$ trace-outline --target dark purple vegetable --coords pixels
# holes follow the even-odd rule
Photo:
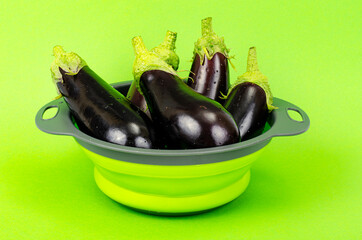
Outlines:
[[[138,90],[134,81],[133,81],[127,93],[127,99],[135,106],[136,106],[143,112],[151,119],[151,116],[148,107],[147,103],[144,97]]]
[[[139,81],[139,87],[142,93],[146,98],[153,121],[159,131],[164,132],[167,140],[167,145],[173,148],[202,148],[220,146],[235,143],[239,141],[238,129],[231,115],[218,103],[196,92],[185,84],[177,75],[173,69],[155,55],[146,50],[140,37],[133,38],[133,44],[136,54],[136,58],[134,66],[134,71],[135,79]]]
[[[151,70],[142,74],[140,81],[140,86],[150,108],[151,115],[154,122],[167,133],[173,146],[185,148],[201,148],[225,145],[234,143],[239,141],[239,136],[237,127],[231,115],[218,103],[194,91],[190,88],[177,76],[161,70]]]
[[[193,62],[187,84],[197,92],[221,103],[222,99],[220,98],[222,94],[226,95],[228,91],[228,83],[229,73],[227,59],[223,54],[218,52],[209,60],[205,55],[202,63],[199,55],[196,55]]]
[[[266,100],[266,96],[264,90],[256,84],[249,82],[244,82],[234,87],[230,93],[224,105],[225,108],[232,114],[234,119],[238,125],[239,129],[240,136],[242,140],[248,139],[250,137],[255,134],[260,134],[264,128],[268,115],[268,110]]]
[[[259,71],[257,63],[255,47],[251,47],[249,51],[247,67],[247,72],[240,76],[237,81],[229,91],[224,107],[232,114],[238,126],[240,135],[242,141],[250,138],[261,133],[263,130],[268,117],[268,112],[275,108],[272,104],[272,97],[267,78]]]
[[[155,53],[157,55],[164,61],[173,67],[173,69],[177,70],[178,68],[179,63],[179,59],[175,52],[175,44],[177,36],[177,33],[169,31],[167,31],[164,41],[158,46],[152,49],[151,52]],[[127,94],[127,99],[129,99],[132,103],[134,105],[144,112],[151,118],[150,112],[149,112],[147,103],[144,97],[138,90],[136,86],[136,81],[133,81],[131,85]]]
[[[213,18],[207,18],[202,20],[202,36],[195,44],[193,62],[187,84],[197,92],[221,103],[223,102],[222,96],[226,95],[228,91],[229,83],[228,50],[224,43],[224,39],[219,37],[213,32],[211,22]]]
[[[51,71],[58,90],[65,100],[68,105],[73,116],[80,128],[84,128],[95,137],[105,141],[121,145],[144,148],[150,148],[154,147],[153,143],[154,135],[150,121],[143,112],[137,113],[136,108],[120,93],[103,80],[87,66],[85,62],[76,53],[66,53],[60,46],[54,47],[54,54],[56,58],[52,65]]]

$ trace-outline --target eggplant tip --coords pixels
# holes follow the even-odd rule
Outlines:
[[[247,72],[254,72],[259,71],[258,62],[257,63],[256,48],[254,47],[250,47],[249,49],[247,61]]]
[[[207,23],[208,24],[212,22],[212,17],[207,17],[202,19],[202,23]]]
[[[203,36],[205,35],[209,35],[213,33],[212,26],[212,19],[211,17],[207,17],[207,18],[202,19],[201,24],[201,31]]]
[[[132,38],[132,43],[134,50],[136,56],[141,54],[147,51],[147,50],[143,41],[142,37],[140,36],[136,36]]]
[[[74,75],[78,73],[83,67],[87,65],[85,61],[78,55],[74,52],[66,53],[62,46],[58,45],[53,48],[53,53],[55,58],[51,65],[51,76],[53,80],[55,83],[60,82],[62,82],[62,75],[59,69],[61,69],[69,75]]]
[[[57,45],[53,47],[53,55],[56,57],[60,56],[60,55],[65,53],[65,51],[63,47],[59,45]]]

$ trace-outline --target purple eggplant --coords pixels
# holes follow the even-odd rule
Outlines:
[[[164,138],[169,148],[202,148],[220,146],[235,143],[239,141],[239,135],[237,126],[231,115],[218,103],[196,92],[188,86],[177,75],[174,69],[162,60],[155,54],[147,50],[144,45],[141,37],[134,37],[133,44],[136,55],[133,72],[135,79],[138,83],[139,90],[145,96],[154,123],[158,131],[164,133]]]
[[[228,50],[225,45],[224,39],[217,36],[212,29],[212,19],[210,17],[202,20],[202,36],[195,44],[193,61],[187,84],[197,92],[221,103],[223,102],[222,96],[226,95],[228,91],[229,83]]]
[[[268,118],[269,112],[276,108],[272,105],[273,99],[267,78],[260,72],[258,67],[255,47],[251,47],[249,50],[246,73],[238,77],[238,79],[230,89],[225,102],[224,106],[232,115],[238,126],[240,135],[242,141],[249,139],[259,134],[263,131],[265,125]]]
[[[171,65],[173,69],[177,70],[179,65],[179,58],[175,52],[175,44],[177,36],[177,33],[169,31],[167,31],[164,41],[158,46],[152,49],[151,52],[155,53],[157,55],[164,61],[170,65]],[[144,97],[138,90],[136,86],[136,82],[134,81],[133,81],[128,91],[127,95],[127,99],[129,99],[132,103],[134,105],[144,112],[151,118],[150,112],[149,112],[147,103]]]
[[[88,67],[84,60],[74,53],[66,53],[61,46],[55,46],[54,51],[55,60],[52,64],[51,69],[52,77],[57,87],[58,92],[63,96],[77,124],[81,129],[95,137],[102,140],[121,145],[144,148],[154,148],[155,133],[148,117],[141,111],[138,113],[135,107],[127,100],[125,96],[112,87]]]

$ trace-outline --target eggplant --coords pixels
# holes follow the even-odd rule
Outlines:
[[[225,47],[224,39],[217,36],[212,29],[212,18],[209,17],[202,20],[202,37],[198,39],[195,44],[193,61],[187,84],[197,92],[221,103],[223,103],[223,96],[227,95],[229,86],[230,85],[229,78],[228,54],[229,50]]]
[[[164,133],[164,138],[169,148],[178,148],[189,149],[213,147],[225,145],[239,142],[239,135],[237,126],[231,115],[224,109],[222,105],[201,94],[196,92],[185,83],[177,75],[174,69],[162,60],[155,54],[147,50],[144,45],[141,37],[136,37],[132,39],[136,55],[133,73],[140,91],[144,95],[149,107],[150,112],[157,131]]]
[[[170,65],[171,65],[173,69],[177,70],[179,65],[179,58],[175,52],[175,44],[177,37],[177,33],[171,31],[167,31],[166,35],[163,42],[158,46],[152,49],[151,51],[160,57],[164,61]],[[138,90],[136,86],[136,82],[133,81],[129,89],[127,94],[127,98],[132,102],[132,104],[136,106],[141,110],[146,113],[149,118],[151,118],[150,112],[149,112],[147,103],[144,97]]]
[[[75,53],[66,53],[60,45],[53,48],[55,59],[51,67],[52,78],[56,85],[58,91],[64,98],[78,126],[91,135],[96,138],[113,143],[125,146],[144,148],[151,148],[155,147],[154,139],[155,135],[151,122],[143,112],[137,112],[135,107],[119,92],[102,79]]]
[[[238,79],[230,89],[225,102],[224,105],[227,111],[231,113],[238,126],[241,139],[243,141],[251,138],[262,133],[269,115],[269,112],[276,108],[272,106],[273,98],[269,85],[268,80],[259,70],[256,55],[256,47],[250,47],[247,62],[247,71],[242,75],[238,77]]]

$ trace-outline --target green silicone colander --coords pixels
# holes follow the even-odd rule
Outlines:
[[[273,110],[267,123],[270,128],[260,135],[246,141],[225,146],[210,148],[187,150],[170,150],[144,149],[117,145],[94,138],[80,131],[74,124],[65,100],[61,98],[50,102],[41,108],[36,115],[36,124],[39,129],[47,133],[72,136],[94,164],[94,174],[97,185],[106,195],[118,202],[131,208],[155,214],[180,215],[202,212],[221,206],[233,200],[243,193],[249,183],[251,165],[258,157],[265,146],[276,136],[287,136],[301,134],[309,128],[310,122],[306,113],[295,105],[274,97],[274,104],[279,109]],[[112,85],[122,93],[126,94],[131,82],[125,82]],[[56,108],[57,112],[54,117],[47,119],[43,118],[44,113],[50,108]],[[294,111],[300,114],[302,121],[295,121],[289,116],[288,111]]]

